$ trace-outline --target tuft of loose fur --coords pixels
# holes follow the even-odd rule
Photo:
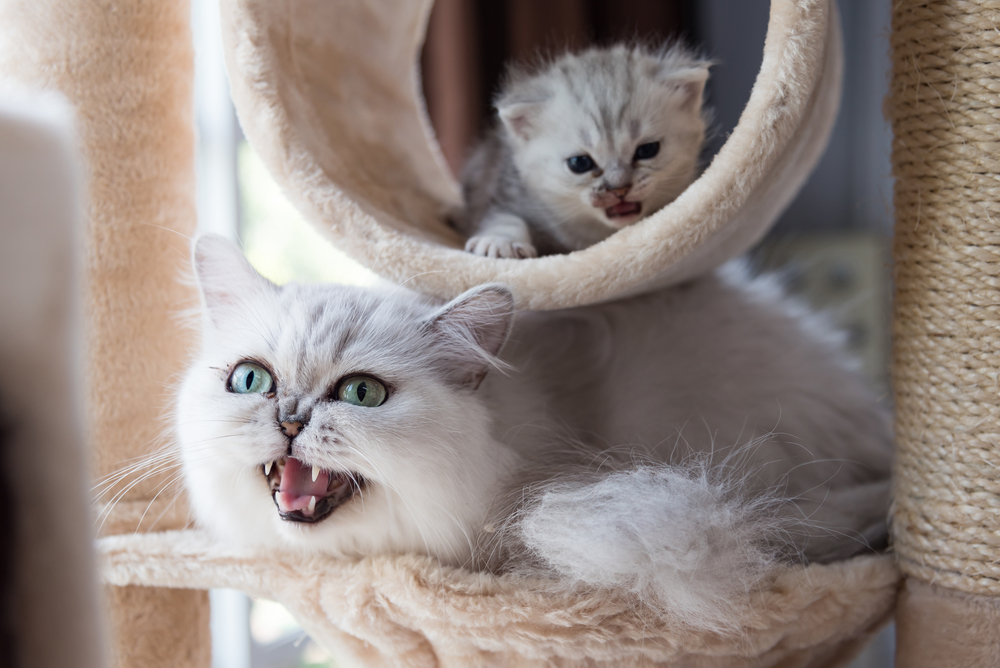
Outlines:
[[[623,44],[563,55],[534,69],[511,68],[495,101],[499,122],[473,152],[462,173],[465,207],[455,218],[456,225],[470,237],[465,249],[479,255],[516,258],[571,251],[589,246],[652,213],[677,197],[695,178],[708,120],[701,101],[710,63],[677,44],[658,49]]]
[[[565,582],[600,589],[630,593],[655,612],[674,618],[679,624],[718,631],[733,631],[738,625],[738,609],[735,605],[758,587],[782,560],[777,546],[789,521],[778,516],[778,498],[764,493],[749,497],[743,488],[718,476],[719,471],[702,463],[679,466],[643,465],[586,480],[555,480],[540,486],[533,494],[516,525],[521,539],[533,557]]]
[[[563,311],[513,314],[513,296],[500,284],[477,287],[443,305],[401,289],[391,291],[332,285],[275,285],[258,276],[234,246],[210,236],[196,244],[195,266],[204,306],[202,347],[179,388],[175,423],[183,478],[197,522],[226,542],[348,558],[414,552],[432,555],[447,564],[549,578],[553,587],[601,589],[630,594],[654,611],[690,626],[736,632],[737,611],[777,565],[788,560],[827,561],[885,544],[891,449],[890,421],[836,347],[768,282],[754,280],[732,267],[682,286],[622,301]],[[385,402],[370,407],[345,401],[339,390],[360,375],[385,385]],[[267,370],[274,383],[244,394],[232,387],[235,370],[248,362]],[[301,501],[291,512],[279,503],[278,492]],[[331,498],[337,503],[328,514],[315,515]],[[310,495],[323,497],[315,507],[303,505]]]

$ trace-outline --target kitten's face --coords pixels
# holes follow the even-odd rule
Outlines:
[[[254,273],[236,248],[218,238],[204,237],[196,247],[196,267],[207,307],[203,350],[185,378],[178,401],[177,420],[185,483],[198,521],[224,540],[278,548],[293,548],[345,557],[394,552],[427,552],[455,565],[467,561],[509,454],[489,437],[490,418],[473,391],[504,338],[511,306],[510,294],[498,287],[471,291],[442,310],[409,293],[387,293],[340,286],[274,286]]]
[[[621,46],[561,58],[537,76],[514,83],[497,107],[513,143],[516,163],[526,184],[564,221],[593,220],[615,230],[635,222],[673,200],[694,180],[706,126],[702,113],[702,97],[708,64],[674,52],[659,57]]]

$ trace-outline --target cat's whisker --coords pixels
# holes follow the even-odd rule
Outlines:
[[[179,478],[178,480],[174,481],[175,485],[173,495],[169,502],[165,504],[158,515],[152,522],[151,526],[156,527],[162,518],[172,511],[177,502],[184,497],[184,493],[183,478]],[[177,527],[180,529],[186,529],[191,523],[190,519],[181,527]]]
[[[120,491],[102,508],[95,521],[100,521],[96,531],[99,534],[121,500],[138,485],[163,473],[159,470],[146,473],[129,483],[125,488]]]
[[[446,273],[446,270],[428,270],[430,271],[419,272],[411,275],[394,286],[393,290],[393,294],[397,291],[403,289],[406,285],[408,283],[420,277],[433,274],[442,273]]]
[[[150,470],[154,473],[166,467],[179,465],[171,462],[177,455],[170,456],[163,454],[148,457],[137,463],[106,476],[93,486],[92,490],[95,494],[92,498],[92,502],[95,502],[123,481],[140,471]]]
[[[115,493],[110,503],[114,503],[136,485],[147,480],[165,474],[166,465],[157,465],[156,467],[146,470],[136,477],[129,480],[124,488]]]
[[[164,462],[154,461],[135,465],[108,475],[103,478],[90,489],[94,494],[91,500],[95,501],[105,494],[124,480],[130,477],[139,471],[143,471],[155,466],[159,466]]]
[[[168,489],[173,484],[180,481],[183,475],[182,473],[178,473],[161,484],[158,490],[150,500],[138,521],[134,533],[138,533],[143,521],[150,509],[163,492]],[[165,511],[161,511],[160,519],[162,516]]]

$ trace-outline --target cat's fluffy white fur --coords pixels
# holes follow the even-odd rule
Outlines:
[[[695,627],[731,628],[734,598],[754,589],[782,559],[824,560],[848,556],[884,540],[891,441],[887,418],[832,340],[827,340],[767,282],[752,281],[734,265],[687,285],[623,301],[565,311],[513,314],[511,295],[500,285],[481,286],[442,306],[403,290],[383,291],[331,285],[277,287],[257,275],[234,246],[207,236],[196,244],[195,265],[204,298],[204,345],[179,391],[177,422],[185,483],[198,521],[224,540],[272,549],[297,550],[343,557],[416,551],[437,556],[443,563],[557,577],[568,586],[606,587],[630,592],[654,609]],[[281,520],[261,466],[288,455],[325,471],[346,471],[367,481],[359,493],[314,525]],[[358,372],[375,377],[389,387],[390,397],[379,407],[358,407],[335,399],[339,381]],[[265,365],[276,378],[274,396],[237,394],[226,390],[233,366],[246,359]],[[292,440],[278,426],[291,415],[305,424]]]
[[[493,257],[524,257],[575,250],[589,246],[652,213],[677,197],[695,179],[707,125],[701,102],[710,64],[677,44],[658,49],[623,44],[565,54],[534,69],[512,68],[495,102],[499,122],[475,149],[462,172],[465,207],[453,220],[469,237],[467,251]],[[589,161],[582,172],[572,169],[570,161],[581,157]],[[643,154],[641,147],[656,149]]]
[[[629,470],[612,472],[588,482],[574,479],[552,481],[534,492],[515,525],[524,543],[541,563],[560,574],[564,580],[609,589],[629,591],[658,611],[699,626],[726,627],[724,611],[739,597],[747,594],[775,565],[776,551],[770,541],[780,539],[783,527],[776,498],[767,494],[746,496],[729,480],[714,478],[709,466],[687,465],[639,465]]]

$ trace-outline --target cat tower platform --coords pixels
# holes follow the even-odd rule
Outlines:
[[[487,259],[466,254],[443,214],[457,202],[458,189],[446,170],[424,112],[416,66],[430,3],[398,0],[223,0],[223,30],[234,100],[246,135],[292,201],[336,245],[385,277],[445,299],[486,280],[509,283],[524,308],[549,309],[599,302],[676,283],[717,266],[760,239],[801,186],[827,142],[838,104],[842,49],[832,0],[773,0],[762,69],[739,124],[704,174],[668,207],[590,248],[566,255],[526,260]],[[190,528],[183,496],[166,502],[158,492],[168,475],[121,488],[98,543],[118,666],[207,668],[210,664],[207,588],[235,587],[285,603],[344,666],[577,666],[794,667],[843,665],[892,612],[900,580],[894,556],[865,556],[830,565],[790,566],[766,586],[733,603],[746,613],[739,631],[729,636],[689,630],[682,621],[652,618],[633,603],[602,592],[558,593],[543,583],[454,570],[415,555],[338,561],[285,554],[234,552]],[[892,116],[896,132],[898,290],[894,352],[900,444],[893,533],[906,581],[898,613],[901,660],[906,667],[997,665],[1000,575],[996,368],[984,349],[995,350],[996,284],[997,164],[995,150],[1000,12],[991,3],[902,0],[893,5],[895,61]],[[162,419],[171,401],[169,382],[185,364],[195,341],[174,315],[197,302],[193,286],[178,281],[195,227],[193,63],[188,3],[153,0],[6,0],[0,3],[0,75],[65,94],[76,109],[79,143],[87,170],[85,396],[94,474],[101,479],[162,443]]]
[[[241,552],[221,548],[199,532],[191,530],[105,538],[101,545],[104,577],[110,584],[182,588],[230,587],[285,604],[311,636],[331,652],[340,666],[433,667],[508,666],[512,668],[555,666],[678,666],[689,668],[840,665],[860,650],[891,613],[898,584],[896,568],[884,557],[867,556],[832,565],[789,568],[763,589],[737,603],[743,610],[743,625],[738,634],[719,634],[691,630],[636,607],[635,601],[604,592],[571,595],[539,581],[516,580],[441,566],[434,559],[415,555],[354,561]]]

